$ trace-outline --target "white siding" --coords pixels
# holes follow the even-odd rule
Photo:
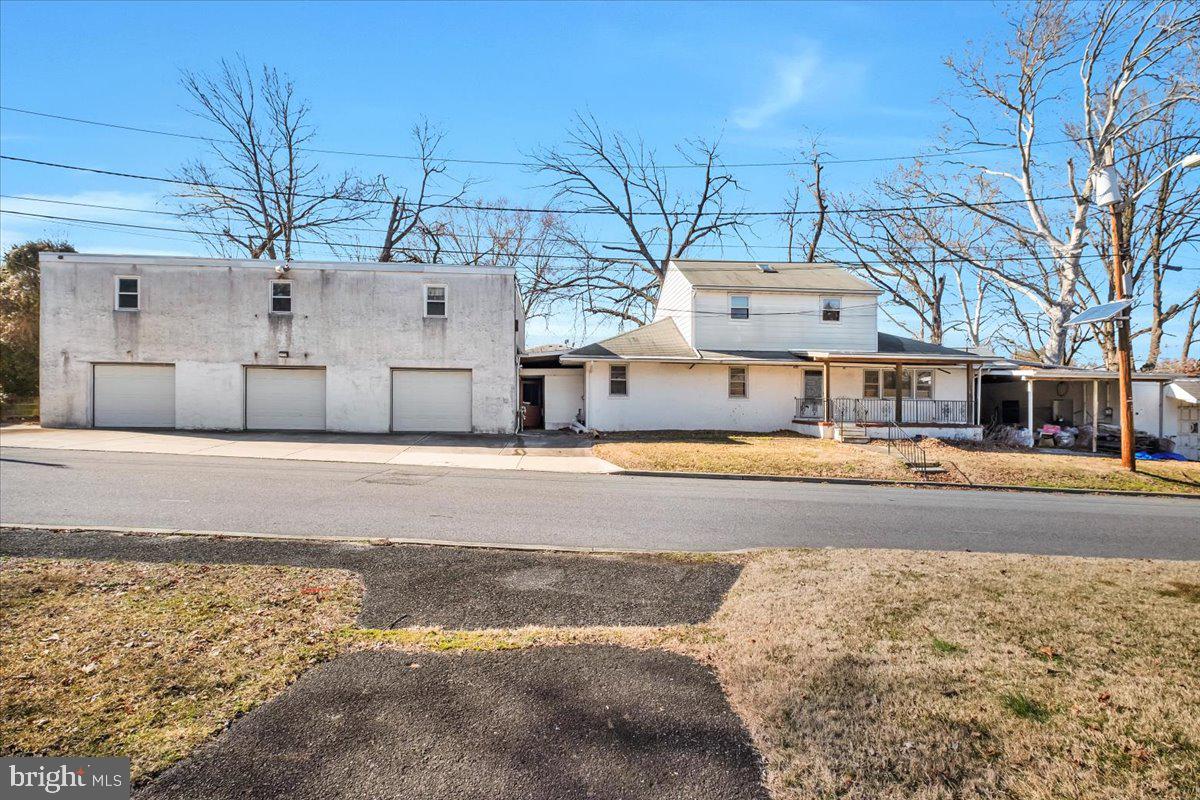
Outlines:
[[[585,409],[584,389],[585,383],[583,368],[524,368],[520,372],[521,376],[544,376],[544,390],[543,425],[548,430],[566,429]]]
[[[677,267],[670,265],[663,282],[655,311],[654,321],[669,318],[674,318],[682,334],[689,344],[693,344],[693,334],[694,316],[692,312],[692,285]]]
[[[728,367],[721,365],[696,365],[630,362],[628,366],[628,395],[623,397],[609,396],[608,364],[594,363],[588,375],[588,425],[599,430],[616,431],[670,429],[692,430],[707,429],[769,432],[788,428],[794,416],[795,398],[800,392],[802,369],[788,366],[749,366],[748,397],[731,399],[728,395]]]
[[[694,347],[703,350],[785,350],[804,349],[875,352],[878,347],[875,297],[870,295],[841,295],[825,293],[697,290],[695,296],[695,324]],[[821,322],[819,300],[823,296],[842,297],[842,313],[840,322]],[[728,314],[730,294],[748,294],[750,298],[750,319],[734,321]]]

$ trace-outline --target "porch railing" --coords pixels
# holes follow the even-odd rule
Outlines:
[[[904,399],[901,405],[901,418],[896,420],[896,398],[857,398],[835,397],[829,399],[829,419],[834,422],[875,423],[964,424],[971,422],[969,402],[962,400]],[[796,419],[825,420],[825,398],[796,397]]]

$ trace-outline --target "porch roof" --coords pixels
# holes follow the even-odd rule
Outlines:
[[[989,366],[984,368],[984,376],[1029,380],[1048,380],[1059,381],[1082,380],[1116,380],[1120,377],[1116,371],[1101,369],[1078,368],[1066,366],[1051,367],[1001,363]],[[1171,383],[1179,379],[1181,375],[1168,373],[1140,373],[1134,372],[1131,377],[1133,381],[1166,383]]]
[[[854,363],[918,364],[923,363],[987,363],[995,360],[995,356],[989,356],[885,333],[878,333],[878,349],[874,351],[838,351],[796,350],[790,351],[808,360]]]

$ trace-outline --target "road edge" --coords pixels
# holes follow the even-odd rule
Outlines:
[[[880,479],[807,476],[793,476],[760,474],[689,472],[624,469],[609,475],[616,476],[736,480],[891,487],[973,491],[978,490],[1020,492],[1046,494],[1090,495],[1126,497],[1174,498],[1200,500],[1200,494],[1188,493],[1058,487],[1045,487],[998,484],[954,484],[920,480],[907,481]]]
[[[36,523],[16,523],[0,522],[0,531],[17,530],[32,530],[65,533],[95,532],[150,536],[192,536],[202,538],[241,538],[374,546],[419,546],[539,552],[553,552],[602,555],[652,555],[669,556],[675,554],[705,556],[737,555],[778,548],[756,547],[709,551],[693,550],[611,548],[495,542],[467,542],[399,537],[373,537],[329,536],[238,531],[222,531],[124,526],[82,525],[59,525]]]

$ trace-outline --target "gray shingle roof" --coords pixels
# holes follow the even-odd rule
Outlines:
[[[661,320],[623,333],[605,340],[576,349],[567,354],[571,356],[589,356],[603,358],[656,357],[667,358],[697,358],[696,351],[687,343],[672,317]]]
[[[835,264],[823,263],[769,263],[774,272],[764,272],[758,264],[767,262],[729,261],[673,260],[674,264],[693,286],[712,288],[782,289],[824,291],[864,292],[879,293],[877,288]]]
[[[932,355],[979,357],[967,351],[884,333],[878,333],[878,352],[883,353],[904,353]]]

